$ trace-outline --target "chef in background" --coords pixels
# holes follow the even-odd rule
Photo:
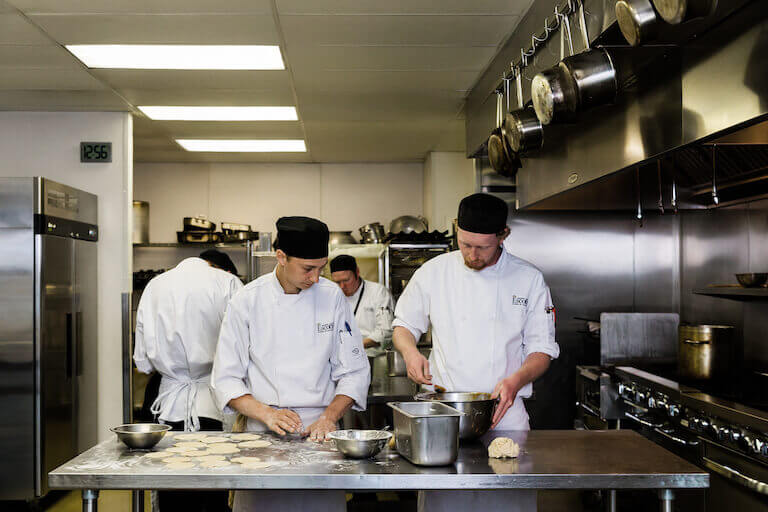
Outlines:
[[[153,402],[150,410],[161,422],[171,425],[173,430],[194,431],[203,430],[222,431],[221,415],[209,386],[212,366],[221,325],[229,301],[244,286],[236,276],[236,269],[227,255],[218,251],[206,251],[199,257],[187,258],[172,269],[153,278],[147,285],[141,297],[137,312],[134,359],[137,369],[144,373],[158,372],[161,376],[158,396]],[[188,493],[180,492],[160,492],[159,497],[161,510],[208,511],[227,510],[227,492]],[[221,269],[232,269],[232,273]]]
[[[457,238],[459,250],[438,256],[428,261],[416,271],[399,299],[395,312],[393,341],[396,349],[404,356],[409,377],[418,384],[431,387],[439,385],[450,391],[486,392],[499,399],[492,421],[492,428],[502,430],[529,430],[529,418],[522,400],[532,394],[532,382],[547,370],[551,360],[559,356],[559,347],[555,340],[555,313],[549,290],[540,271],[531,264],[507,252],[502,245],[510,232],[506,224],[508,209],[504,200],[488,194],[474,194],[463,199],[459,205]],[[477,509],[527,512],[536,510],[536,491],[420,491],[418,505],[420,511],[459,511]],[[431,324],[433,348],[429,361],[417,350],[416,342]]]
[[[366,349],[367,355],[372,357],[382,354],[384,349],[391,345],[392,329],[391,325],[394,306],[391,294],[385,287],[378,283],[362,279],[355,258],[349,255],[339,255],[330,262],[331,278],[342,290],[357,322],[358,327],[363,337],[363,344]]]
[[[219,406],[226,411],[236,411],[247,417],[247,431],[272,431],[280,435],[295,433],[307,436],[313,441],[323,441],[329,432],[337,429],[337,423],[349,409],[365,410],[370,372],[360,333],[344,295],[336,284],[319,276],[327,263],[329,234],[327,226],[319,220],[303,217],[282,217],[277,222],[276,256],[277,264],[274,271],[251,282],[230,303],[222,326],[213,369],[212,384]],[[236,491],[234,502],[234,511],[344,511],[346,507],[345,493],[341,490],[296,491],[292,490]]]

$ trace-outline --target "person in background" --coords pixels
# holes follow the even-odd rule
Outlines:
[[[555,340],[555,311],[548,288],[540,271],[529,263],[508,253],[501,245],[510,233],[506,223],[509,209],[504,201],[488,194],[474,194],[463,199],[458,207],[458,250],[438,256],[428,261],[414,273],[396,306],[393,339],[395,347],[404,357],[408,375],[415,383],[430,387],[441,385],[448,391],[472,391],[492,393],[499,401],[492,419],[492,428],[502,430],[529,430],[529,418],[522,399],[531,396],[532,382],[547,370],[551,360],[559,356],[559,347]],[[428,491],[419,493],[419,511],[503,510],[517,512],[536,511],[536,491]],[[433,348],[429,361],[417,350],[416,341],[431,323]]]
[[[348,255],[339,255],[330,262],[331,278],[342,290],[357,322],[358,327],[363,337],[363,344],[368,355],[372,357],[383,353],[383,349],[389,348],[391,344],[392,329],[391,325],[394,308],[392,296],[386,288],[378,283],[362,279],[355,258]]]
[[[162,422],[179,431],[222,431],[221,415],[209,386],[212,366],[224,313],[230,300],[244,286],[236,276],[236,269],[227,255],[217,251],[206,251],[199,257],[187,258],[172,269],[151,279],[142,294],[137,311],[134,361],[138,370],[144,373],[157,372],[161,377],[158,394],[152,402],[150,412]],[[159,497],[161,511],[200,511],[209,512],[227,510],[227,492],[190,493],[186,492],[160,492]],[[221,269],[230,268],[231,273]]]
[[[276,256],[277,262],[274,272],[262,276],[248,284],[230,303],[222,327],[213,367],[212,384],[220,409],[227,412],[234,410],[247,417],[247,431],[272,431],[279,435],[294,433],[309,437],[311,441],[323,442],[328,433],[337,429],[337,423],[350,408],[364,411],[370,379],[370,370],[354,317],[339,287],[319,275],[327,263],[329,235],[328,227],[319,220],[305,217],[282,217],[277,222]],[[297,491],[293,490],[235,491],[234,511],[344,511],[346,507],[345,492],[340,490]]]

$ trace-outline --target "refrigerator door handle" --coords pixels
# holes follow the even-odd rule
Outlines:
[[[74,348],[75,354],[73,360],[74,367],[73,372],[75,376],[82,376],[83,368],[83,329],[82,312],[78,311],[75,315],[75,344]]]
[[[68,379],[72,379],[73,374],[73,313],[66,313],[66,375]]]

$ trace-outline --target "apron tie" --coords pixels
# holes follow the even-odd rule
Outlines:
[[[208,384],[210,377],[205,377],[197,379],[186,378],[176,379],[167,376],[163,376],[164,381],[166,379],[171,382],[170,388],[159,394],[149,410],[155,416],[161,413],[165,404],[167,398],[173,398],[172,405],[178,397],[179,393],[186,391],[186,399],[184,421],[184,431],[197,431],[201,428],[199,418],[195,410],[195,405],[198,392],[198,384]]]

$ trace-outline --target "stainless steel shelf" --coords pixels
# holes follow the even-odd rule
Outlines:
[[[735,300],[768,300],[768,288],[743,288],[722,286],[724,287],[712,287],[696,289],[692,290],[694,294],[705,295],[730,299]]]
[[[133,244],[133,248],[178,248],[201,247],[245,247],[246,243],[245,241],[241,241],[237,242],[226,242],[204,243],[187,243],[183,244],[179,243],[141,243]]]

